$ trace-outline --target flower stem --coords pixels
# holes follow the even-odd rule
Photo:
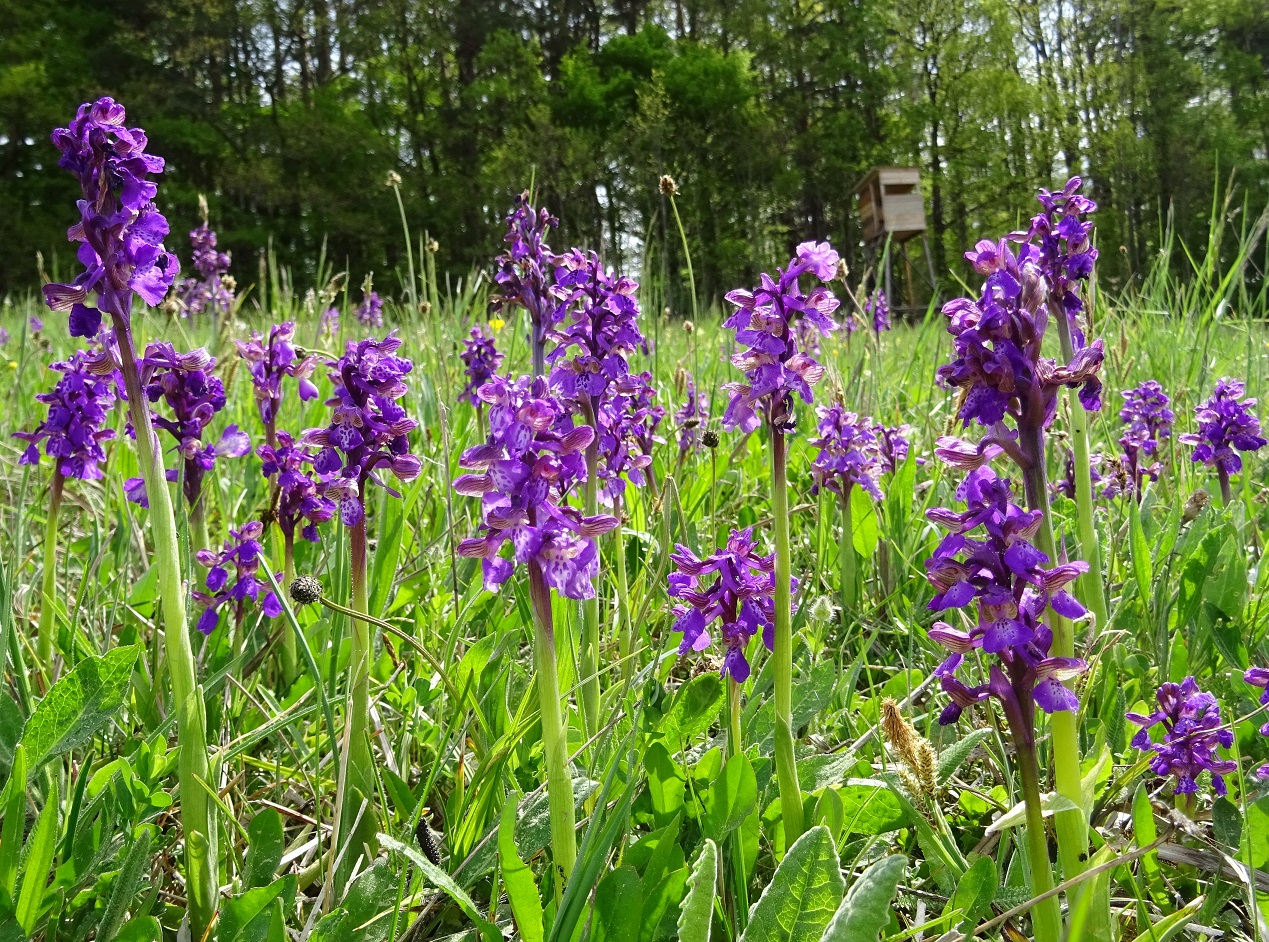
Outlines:
[[[369,734],[369,677],[372,641],[368,623],[361,618],[350,618],[351,648],[348,670],[348,701],[343,752],[346,757],[338,785],[338,792],[341,797],[340,826],[333,835],[337,842],[335,852],[351,835],[351,827],[360,813],[360,823],[354,838],[357,842],[343,857],[341,872],[350,872],[364,844],[373,852],[377,830],[374,811],[375,779]],[[351,588],[351,608],[358,613],[368,613],[366,523],[364,516],[349,532]]]
[[[567,736],[562,716],[550,592],[538,562],[532,559],[529,564],[529,587],[534,616],[534,655],[546,772],[548,801],[554,863],[556,902],[562,898],[563,887],[576,861],[575,807],[572,778],[569,772]]]
[[[1222,506],[1228,506],[1232,499],[1232,495],[1229,475],[1225,468],[1218,464],[1217,467],[1217,474],[1219,486],[1222,498]]]
[[[624,529],[622,521],[622,500],[618,496],[614,501],[614,514],[618,521],[612,537],[616,558],[616,568],[620,648],[623,684],[628,681],[633,669],[630,656],[635,646],[636,633],[629,607],[628,573],[625,552]]]
[[[281,645],[281,665],[284,679],[288,685],[298,676],[298,648],[294,632],[288,630],[282,632]],[[289,587],[295,578],[294,553],[294,532],[283,534],[284,584]]]
[[[689,281],[694,324],[699,318],[697,307],[697,298],[691,257],[685,232],[674,196],[670,195],[669,200],[681,239]]]
[[[727,683],[728,687],[728,704],[727,708],[728,730],[727,753],[729,758],[740,754],[743,750],[743,743],[741,725],[741,684],[729,676]]]
[[[1037,423],[1019,423],[1019,447],[1030,465],[1022,471],[1029,509],[1041,511],[1042,517],[1037,536],[1038,547],[1054,562],[1058,559],[1049,503],[1042,424]],[[1056,711],[1051,717],[1054,776],[1057,792],[1082,807],[1081,771],[1078,732],[1078,718],[1075,711]],[[1058,811],[1055,817],[1059,855],[1064,878],[1069,880],[1085,871],[1088,847],[1088,822],[1083,810]],[[1051,651],[1054,656],[1075,657],[1073,628],[1068,621],[1054,613],[1051,617],[1053,640]],[[1077,898],[1084,890],[1082,885],[1073,895]]]
[[[858,604],[857,593],[857,562],[853,539],[853,518],[849,488],[841,500],[843,518],[842,531],[839,547],[839,555],[841,582],[840,588],[842,611],[842,623],[844,628],[848,624]]]
[[[1096,528],[1092,492],[1088,413],[1074,390],[1068,390],[1070,432],[1073,445],[1078,528],[1081,553],[1090,570],[1078,578],[1076,586],[1082,602],[1095,614],[1097,632],[1104,631],[1108,624],[1108,609],[1103,581],[1100,548]],[[1069,324],[1064,310],[1050,312],[1057,326],[1063,360],[1068,364],[1075,358]]]
[[[52,662],[56,629],[55,606],[59,514],[63,493],[64,477],[61,469],[56,467],[50,487],[48,513],[45,531],[43,569],[42,600],[38,630],[37,648],[41,670],[47,670],[50,682],[54,677]]]
[[[791,567],[786,470],[786,445],[784,431],[772,425],[771,432],[772,471],[772,509],[774,517],[775,547],[775,578],[774,647],[772,659],[774,687],[774,727],[775,759],[785,837],[785,847],[790,847],[803,833],[803,807],[796,767],[791,710],[792,664],[791,597],[790,588]]]
[[[205,706],[197,678],[186,613],[186,587],[182,577],[175,517],[164,471],[162,453],[152,425],[147,398],[141,386],[130,325],[127,317],[111,312],[134,429],[140,466],[150,506],[149,521],[154,547],[163,625],[163,639],[177,720],[181,821],[185,844],[186,889],[192,939],[203,939],[214,919],[219,899],[217,832],[214,811],[205,786],[212,785],[207,745]]]
[[[399,185],[393,184],[392,186],[399,209],[407,254],[409,282],[409,295],[411,303],[411,310],[410,315],[411,319],[419,315],[419,308],[416,287],[415,267],[408,222]]]
[[[584,726],[588,739],[595,736],[599,728],[600,696],[598,669],[598,654],[600,634],[598,587],[592,598],[582,600],[583,627],[579,654],[581,707]],[[598,514],[598,467],[599,431],[593,406],[588,400],[583,406],[584,419],[596,433],[585,453],[587,472],[584,494],[584,514],[588,517]]]
[[[1004,706],[1015,748],[1018,775],[1022,786],[1026,818],[1025,838],[1030,866],[1030,891],[1033,897],[1049,892],[1054,887],[1054,879],[1041,803],[1040,774],[1032,726],[1027,723],[1016,701]],[[1037,904],[1032,911],[1034,937],[1037,942],[1058,942],[1061,936],[1061,917],[1058,897],[1051,896]]]

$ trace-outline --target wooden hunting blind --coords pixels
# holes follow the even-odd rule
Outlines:
[[[893,242],[902,243],[925,232],[924,208],[919,169],[910,167],[878,167],[871,170],[856,188],[862,220],[864,241],[870,243],[889,236]]]
[[[921,238],[926,261],[930,289],[937,293],[937,284],[927,237],[920,169],[913,167],[874,167],[855,188],[862,225],[862,237],[866,247],[871,272],[864,280],[875,281],[880,273],[886,298],[892,310],[916,312],[924,309],[917,301],[912,267],[906,244],[917,236]],[[903,264],[900,277],[904,286],[907,305],[897,306],[892,295],[893,281],[892,262],[896,253],[901,256]],[[881,271],[874,270],[878,263]]]

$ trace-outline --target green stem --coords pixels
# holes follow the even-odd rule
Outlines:
[[[728,730],[727,753],[729,758],[740,754],[743,750],[743,744],[741,724],[741,684],[729,677],[728,682]]]
[[[774,686],[775,758],[785,836],[785,846],[790,848],[803,832],[803,804],[797,775],[791,711],[792,663],[791,597],[790,587],[791,568],[786,467],[786,445],[784,431],[771,425],[772,477],[772,510],[774,517],[775,547],[775,620],[772,662]]]
[[[1039,423],[1019,423],[1019,447],[1030,466],[1023,471],[1028,506],[1042,514],[1037,537],[1038,548],[1054,561],[1058,559],[1048,496],[1043,430]],[[1077,805],[1083,807],[1077,711],[1057,711],[1051,715],[1053,762],[1056,791]],[[1056,813],[1055,818],[1059,855],[1064,878],[1069,880],[1086,870],[1088,846],[1088,820],[1079,808]],[[1050,618],[1053,637],[1051,652],[1054,656],[1075,657],[1073,628],[1067,620],[1053,613]],[[1082,884],[1072,895],[1077,899],[1086,886]]]
[[[1232,495],[1229,474],[1223,467],[1218,465],[1217,470],[1218,483],[1222,499],[1222,506],[1228,506],[1232,499]]]
[[[670,195],[669,200],[681,239],[689,281],[694,325],[698,321],[699,317],[692,261],[685,232],[674,196]]]
[[[853,516],[849,488],[841,500],[843,517],[842,532],[839,548],[839,556],[841,579],[840,585],[843,627],[849,624],[858,604],[857,591],[857,562],[853,539]]]
[[[162,453],[151,422],[147,399],[140,382],[130,324],[126,317],[112,313],[132,422],[135,430],[138,458],[150,506],[149,519],[159,583],[163,641],[177,717],[181,822],[185,843],[186,889],[192,939],[203,940],[215,916],[219,899],[217,833],[213,807],[204,785],[213,786],[208,754],[205,709],[188,630],[186,610],[186,586],[182,577],[175,516],[164,470]]]
[[[1008,719],[1015,746],[1018,775],[1022,786],[1027,826],[1024,834],[1029,858],[1031,881],[1030,890],[1033,897],[1050,891],[1054,885],[1054,879],[1041,803],[1040,774],[1034,740],[1029,734],[1021,717],[1013,716]],[[1057,896],[1052,896],[1037,904],[1032,911],[1034,937],[1037,942],[1058,942],[1062,932],[1059,902]],[[1015,712],[1006,707],[1006,713]]]
[[[64,476],[59,466],[54,471],[49,494],[49,503],[44,542],[42,600],[38,630],[37,648],[41,670],[47,670],[50,682],[55,676],[52,664],[56,631],[55,604],[59,512],[63,494]]]
[[[584,726],[588,739],[593,738],[599,730],[600,694],[598,671],[598,656],[600,632],[599,601],[599,586],[593,597],[582,601],[583,627],[579,654],[581,706]],[[583,406],[585,421],[595,430],[595,436],[585,452],[587,471],[584,494],[584,514],[588,517],[598,513],[598,464],[599,432],[593,408],[587,401]]]
[[[529,585],[534,617],[534,655],[543,743],[554,868],[554,881],[557,904],[562,897],[564,884],[573,869],[577,853],[573,782],[570,774],[566,729],[562,716],[550,592],[537,559],[529,562]]]
[[[633,670],[633,664],[630,656],[634,649],[636,632],[630,612],[628,593],[628,576],[624,542],[624,529],[622,521],[623,505],[619,495],[614,501],[614,514],[618,521],[612,537],[616,556],[616,569],[620,647],[623,686],[628,680]]]
[[[414,262],[408,222],[401,195],[399,186],[394,184],[392,188],[395,194],[401,219],[407,254],[409,281],[409,295],[411,303],[410,318],[418,317],[419,311],[416,288],[416,279]]]
[[[1104,631],[1108,624],[1108,610],[1102,574],[1100,546],[1096,530],[1092,491],[1088,415],[1075,390],[1068,390],[1070,429],[1074,455],[1075,479],[1078,527],[1081,554],[1089,566],[1089,571],[1078,578],[1076,586],[1082,602],[1095,614],[1097,632]],[[1063,361],[1069,364],[1074,358],[1073,343],[1065,310],[1050,310],[1050,316],[1057,325]]]
[[[341,797],[340,826],[335,832],[336,850],[351,835],[353,822],[362,815],[354,839],[368,846],[373,856],[377,830],[374,811],[375,777],[370,742],[370,709],[369,678],[372,643],[370,627],[364,619],[350,617],[351,647],[348,669],[348,702],[345,724],[344,753],[346,757],[337,791]],[[364,516],[349,532],[351,588],[351,608],[358,613],[368,613],[366,522]],[[349,873],[361,850],[357,845],[345,853],[340,869],[342,875]]]
[[[289,630],[283,630],[280,649],[283,678],[288,685],[293,682],[298,675],[298,647],[294,632]],[[294,553],[294,535],[283,533],[284,586],[289,587],[295,578]]]

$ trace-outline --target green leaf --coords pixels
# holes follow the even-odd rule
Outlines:
[[[505,888],[519,934],[523,942],[541,942],[544,934],[542,906],[540,896],[531,871],[519,857],[515,842],[517,802],[509,799],[504,805],[498,831],[498,849],[502,875]]]
[[[673,818],[683,806],[686,786],[686,773],[675,761],[664,744],[660,742],[653,742],[644,753],[643,763],[647,774],[647,788],[658,825]]]
[[[113,942],[121,926],[128,907],[135,899],[143,877],[148,876],[149,856],[152,839],[152,826],[143,826],[139,835],[134,835],[122,868],[114,880],[109,900],[96,931],[97,942]]]
[[[133,917],[122,926],[115,938],[115,942],[159,942],[162,938],[162,928],[157,918],[153,916]]]
[[[431,883],[451,898],[472,922],[487,942],[502,942],[502,935],[496,926],[484,918],[477,906],[450,876],[427,860],[422,854],[411,845],[405,844],[386,834],[380,832],[378,839],[381,845],[388,850],[402,854],[416,866]]]
[[[849,889],[821,938],[821,942],[876,942],[880,932],[890,921],[890,905],[906,867],[906,858],[901,855],[891,855],[869,866]]]
[[[1132,811],[1135,838],[1138,847],[1148,846],[1157,839],[1157,829],[1153,808],[1145,782],[1138,784],[1133,800]],[[1167,897],[1162,895],[1163,887],[1160,867],[1156,850],[1142,856],[1142,871],[1152,892],[1162,899]]]
[[[1249,589],[1246,555],[1237,532],[1229,527],[1229,533],[1221,547],[1214,569],[1210,571],[1203,592],[1204,599],[1218,609],[1228,618],[1237,619],[1242,615]]]
[[[219,942],[263,942],[278,937],[278,933],[270,930],[282,926],[283,913],[293,906],[296,891],[297,879],[295,875],[289,874],[268,885],[250,889],[238,897],[225,902],[220,915],[218,938]]]
[[[635,868],[627,865],[611,870],[600,882],[594,894],[594,916],[592,921],[591,942],[638,942],[643,921],[643,889]]]
[[[685,742],[704,732],[720,715],[726,690],[719,676],[713,672],[700,674],[683,685],[663,721],[661,729],[667,740],[676,745],[681,741]]]
[[[999,879],[994,861],[989,857],[980,857],[966,872],[957,884],[955,892],[944,909],[943,915],[960,912],[959,920],[953,923],[953,929],[958,923],[963,930],[976,923],[983,910],[990,906],[999,884]]]
[[[688,881],[688,891],[681,904],[678,922],[678,934],[680,942],[709,942],[712,924],[712,916],[717,884],[718,858],[717,847],[713,840],[705,838]]]
[[[859,558],[866,560],[871,558],[876,551],[879,540],[879,531],[876,507],[870,496],[860,487],[852,487],[850,493],[853,544]]]
[[[1060,812],[1075,810],[1081,810],[1080,805],[1069,798],[1056,792],[1047,792],[1042,795],[1040,803],[1043,817],[1048,817]],[[992,822],[986,830],[987,834],[995,833],[1004,829],[1025,824],[1026,807],[1024,801],[1019,801],[1011,808]]]
[[[278,811],[272,808],[265,808],[253,818],[248,829],[248,847],[243,876],[243,886],[248,889],[266,886],[271,883],[280,863],[284,848],[284,832],[282,819]]]
[[[1151,551],[1145,535],[1140,516],[1140,512],[1136,500],[1130,500],[1130,547],[1132,567],[1140,597],[1145,605],[1149,606],[1152,595],[1153,576]],[[1098,626],[1101,630],[1106,626]]]
[[[702,824],[702,834],[719,844],[738,827],[753,810],[757,802],[757,784],[752,766],[744,753],[738,753],[729,760],[720,772],[704,796],[705,815]]]
[[[26,936],[32,935],[39,915],[42,910],[49,872],[53,862],[57,839],[60,796],[55,777],[54,785],[30,835],[23,853],[21,867],[23,876],[15,908],[15,916]]]
[[[841,902],[844,885],[839,861],[831,834],[823,826],[816,826],[804,833],[789,850],[752,910],[749,923],[741,938],[743,942],[801,942],[820,937]]]
[[[1245,824],[1251,851],[1251,865],[1256,869],[1269,869],[1269,797],[1265,797],[1251,805],[1246,812]]]
[[[27,752],[27,776],[32,775],[47,761],[84,743],[109,722],[118,711],[129,688],[132,668],[141,649],[138,645],[115,648],[102,657],[88,657],[82,660],[67,674],[55,683],[48,693],[36,706],[23,731],[21,742]]]
[[[25,749],[20,744],[16,749],[11,773],[2,798],[4,813],[3,826],[0,830],[0,890],[11,899],[16,891],[16,882],[23,836],[25,829],[26,785],[26,768]]]
[[[945,784],[956,774],[978,745],[992,735],[992,729],[983,728],[974,730],[956,742],[941,751],[938,757],[937,779],[940,784]]]
[[[897,830],[909,824],[910,817],[891,790],[888,784],[882,781],[866,779],[854,779],[838,790],[842,801],[846,833],[877,835]]]

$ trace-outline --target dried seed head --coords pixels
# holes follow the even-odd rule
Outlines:
[[[881,725],[886,740],[905,761],[911,756],[915,756],[915,734],[903,716],[896,701],[892,698],[884,698],[881,705]]]
[[[1203,510],[1209,502],[1210,498],[1207,492],[1202,489],[1197,489],[1190,497],[1185,504],[1182,517],[1184,522],[1192,522]]]
[[[693,320],[684,320],[683,325],[683,330],[689,335],[693,334],[695,330],[695,326]]]
[[[718,433],[711,429],[707,429],[702,436],[702,442],[707,448],[714,449],[720,444],[720,439]]]
[[[660,191],[664,196],[673,197],[678,194],[678,188],[676,183],[670,175],[664,175],[660,177],[659,184]]]
[[[289,588],[290,597],[295,603],[303,605],[314,604],[320,602],[323,596],[321,582],[312,576],[301,576],[293,580]]]
[[[402,181],[400,175],[394,170],[389,170],[386,176],[386,185],[389,187],[395,188],[400,186]]]
[[[425,248],[428,253],[435,254],[439,249],[439,244],[436,239],[429,238],[425,244]]]
[[[931,744],[917,733],[904,717],[897,702],[891,698],[885,698],[881,705],[881,725],[885,739],[907,767],[911,780],[915,787],[910,789],[915,794],[931,796],[937,794],[937,754]]]
[[[427,315],[431,313],[431,303],[427,300],[422,300],[418,305],[420,314]]]

